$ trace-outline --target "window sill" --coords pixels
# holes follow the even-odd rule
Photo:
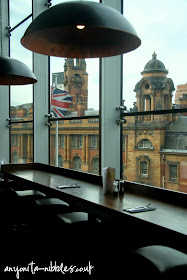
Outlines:
[[[154,151],[154,148],[141,148],[135,147],[134,150],[137,151]]]
[[[144,179],[148,179],[148,175],[140,175],[139,178]]]
[[[166,183],[178,184],[180,182],[176,181],[173,181],[171,180]]]

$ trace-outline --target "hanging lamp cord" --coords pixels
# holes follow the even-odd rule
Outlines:
[[[0,23],[1,31],[0,29],[1,35],[0,39],[1,41],[1,56],[4,56],[3,52],[3,48],[2,35],[2,5],[1,0],[0,1]]]

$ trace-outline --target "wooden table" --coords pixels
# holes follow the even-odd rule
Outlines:
[[[82,210],[88,212],[91,216],[95,216],[106,221],[118,223],[121,231],[127,231],[127,227],[132,229],[129,232],[129,236],[137,235],[141,237],[140,230],[143,236],[151,237],[147,231],[149,231],[155,241],[162,239],[162,234],[166,240],[168,235],[170,239],[180,238],[180,246],[183,246],[183,251],[187,251],[187,208],[185,207],[187,200],[186,194],[176,193],[169,191],[165,191],[161,189],[134,184],[127,182],[125,184],[125,190],[124,194],[118,196],[108,195],[103,195],[102,184],[102,177],[95,175],[51,166],[37,163],[29,164],[14,164],[2,165],[2,171],[7,179],[12,179],[25,188],[30,188],[39,190],[45,192],[51,196],[60,198],[78,207]],[[133,214],[126,213],[122,209],[147,205],[149,202],[152,206],[156,207],[156,211],[151,211]],[[67,184],[78,184],[81,188],[58,189],[58,185],[65,185]],[[173,244],[175,244],[175,240],[172,240]],[[172,202],[176,200],[177,203]]]

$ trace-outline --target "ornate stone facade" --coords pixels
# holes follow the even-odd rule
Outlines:
[[[124,178],[127,180],[163,188],[187,192],[187,177],[185,171],[187,175],[187,153],[182,146],[176,146],[177,141],[179,141],[179,137],[183,139],[184,143],[187,139],[187,134],[184,130],[185,126],[181,126],[177,133],[173,137],[168,140],[168,136],[172,126],[178,121],[179,123],[179,115],[168,114],[160,115],[153,114],[151,115],[145,115],[134,117],[126,117],[127,123],[123,125],[123,150]],[[172,101],[173,91],[175,90],[173,80],[167,77],[168,72],[162,62],[157,59],[157,55],[154,52],[150,61],[145,66],[143,71],[141,73],[143,78],[135,85],[136,99],[132,111],[144,112],[148,111],[165,110],[172,109]],[[168,142],[173,143],[172,149],[168,146]],[[187,126],[187,117],[182,120]]]

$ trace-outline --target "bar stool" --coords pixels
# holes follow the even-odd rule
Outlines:
[[[39,198],[46,197],[46,194],[40,191],[33,189],[24,189],[23,186],[20,186],[12,180],[8,180],[8,182],[5,187],[10,189],[16,192],[18,196],[28,197],[32,197]]]
[[[74,212],[68,213],[57,214],[57,218],[58,216],[64,223],[69,224],[73,224],[77,223],[88,222],[88,213],[84,212],[76,212],[78,211]]]
[[[51,213],[60,213],[69,212],[73,211],[69,204],[62,200],[57,198],[49,197],[44,193],[40,191],[33,189],[17,190],[11,187],[7,187],[7,191],[8,189],[10,194],[11,192],[19,200],[20,205],[23,211],[24,207],[28,210],[29,208],[32,213],[36,211],[40,210],[40,212]]]
[[[64,213],[73,211],[73,207],[72,209],[69,204],[62,200],[57,198],[49,197],[45,197],[47,198],[32,198],[33,204],[33,205],[35,204],[36,209],[43,212],[44,213],[49,214],[49,213],[53,214]]]
[[[55,228],[60,228],[64,226],[64,224],[72,224],[80,222],[88,222],[88,213],[82,212],[78,209],[70,205],[64,201],[58,198],[52,197],[43,197],[41,194],[41,197],[38,197],[29,193],[29,195],[20,195],[18,191],[15,191],[19,199],[19,204],[20,212],[25,211],[22,216],[26,217],[26,220],[33,225],[39,230],[39,229],[43,232],[49,232]]]
[[[8,214],[13,217],[12,223],[16,225],[17,224],[20,228],[20,225],[24,225],[30,224],[38,226],[39,223],[43,224],[53,219],[57,219],[53,216],[57,214],[70,213],[77,210],[64,201],[60,199],[51,197],[47,197],[46,195],[39,191],[33,190],[25,190],[21,191],[15,190],[6,186],[2,188],[3,196],[4,197],[0,196],[4,203],[1,203],[1,208],[3,208],[2,212],[4,216]],[[14,211],[11,210],[14,204]],[[77,221],[80,217],[77,216]]]
[[[35,189],[31,189],[29,190],[15,190],[15,191],[19,197],[29,197],[38,199],[46,197],[46,195],[40,191],[34,190]]]
[[[29,213],[35,214],[36,211],[38,215],[39,214],[51,215],[56,214],[63,214],[67,213],[67,218],[69,212],[69,217],[68,219],[69,223],[74,223],[80,221],[84,221],[88,220],[87,214],[79,211],[77,212],[78,209],[71,206],[69,204],[62,200],[58,198],[52,197],[47,197],[46,194],[45,194],[40,191],[32,189],[28,190],[18,190],[18,186],[16,186],[16,189],[11,188],[14,186],[12,186],[6,189],[9,189],[9,193],[11,193],[20,200],[20,204],[22,208],[22,210],[25,208],[31,212]],[[61,216],[61,220],[64,222],[65,218],[64,216],[64,220]],[[27,214],[28,216],[28,211]]]
[[[140,248],[133,250],[134,257],[133,258],[133,266],[139,276],[141,275],[144,279],[155,279],[157,280],[162,279],[166,280],[173,279],[184,279],[187,274],[187,254],[172,248],[166,246],[158,245],[151,245],[153,246],[148,246]]]

